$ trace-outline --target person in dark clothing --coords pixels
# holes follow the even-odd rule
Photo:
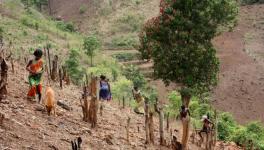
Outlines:
[[[109,98],[111,95],[111,90],[109,82],[107,81],[105,76],[103,75],[101,75],[100,78],[100,90],[99,92],[100,100],[109,100]]]
[[[188,118],[187,117],[188,114],[190,116],[191,115],[189,109],[187,108],[183,105],[181,106],[180,117],[181,120]]]
[[[199,136],[200,136],[202,143],[203,141],[202,133],[204,133],[202,132],[206,133],[206,135],[207,137],[209,132],[210,134],[211,128],[214,128],[214,124],[209,120],[207,115],[204,115],[202,118],[203,123],[203,127],[202,128],[199,132]]]

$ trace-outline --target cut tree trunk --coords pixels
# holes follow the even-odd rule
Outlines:
[[[149,131],[150,143],[153,144],[154,144],[154,127],[153,114],[154,116],[153,112],[150,112],[149,115]]]
[[[123,95],[123,100],[122,98],[123,104],[123,110],[125,107],[125,97]]]
[[[59,72],[59,78],[60,84],[60,88],[63,89],[63,80],[62,69],[60,67]]]
[[[159,125],[160,139],[160,145],[164,146],[165,145],[164,134],[164,127],[163,125],[164,121],[164,117],[163,108],[162,106],[158,106],[158,99],[156,99],[155,107],[155,111],[159,114]]]
[[[58,56],[56,55],[55,54],[54,59],[52,63],[52,67],[51,78],[54,82],[55,81],[58,79]]]
[[[81,99],[80,101],[83,113],[83,121],[89,122],[88,121],[88,117],[89,109],[88,105],[87,92],[87,87],[84,86],[83,91],[83,98],[82,96],[83,100],[83,103]]]
[[[97,79],[96,77],[92,77],[91,83],[90,88],[91,86],[91,100],[89,108],[88,118],[92,128],[96,127],[97,121],[97,115],[98,107],[98,103],[97,94],[98,96],[97,90],[98,86]]]
[[[126,129],[127,135],[127,141],[128,143],[130,141],[129,137],[130,135],[129,130],[130,126],[130,122],[131,118],[129,117],[128,116]]]
[[[50,77],[51,75],[52,70],[51,67],[51,63],[50,54],[50,50],[48,46],[47,47],[48,61],[49,69]]]
[[[150,138],[149,134],[150,136],[149,131],[149,104],[147,98],[145,101],[145,125],[146,139],[146,144],[149,144],[150,142]]]
[[[0,88],[0,101],[4,99],[6,97],[7,93],[7,86],[6,88],[7,84],[7,78],[8,74],[7,76],[8,71],[8,67],[6,62],[5,59],[2,59],[1,66],[1,73]]]
[[[170,113],[168,112],[166,116],[167,124],[166,128],[168,132],[169,131],[169,127],[170,127],[169,123],[169,119]]]

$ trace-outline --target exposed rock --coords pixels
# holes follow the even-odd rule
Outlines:
[[[58,102],[57,100],[57,105],[58,105],[64,109],[70,111],[73,109],[67,104],[61,100],[59,100]]]

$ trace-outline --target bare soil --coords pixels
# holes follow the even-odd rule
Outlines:
[[[216,38],[215,37],[214,43],[218,51],[218,56],[220,59],[220,68],[219,83],[214,92],[213,97],[214,98],[213,105],[222,111],[231,112],[240,123],[246,123],[250,121],[255,121],[255,120],[264,122],[263,108],[264,104],[264,62],[263,64],[264,44],[263,40],[264,34],[263,26],[264,17],[264,5],[254,5],[250,6],[245,6],[241,8],[238,23],[233,32],[227,32]],[[248,37],[248,35],[252,35],[252,37]]]

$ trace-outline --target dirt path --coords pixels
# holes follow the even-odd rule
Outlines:
[[[231,112],[240,123],[245,123],[249,121],[260,120],[264,122],[263,110],[264,100],[264,63],[260,60],[264,58],[257,59],[252,56],[251,58],[252,54],[256,55],[263,51],[264,46],[263,42],[257,45],[253,44],[257,49],[248,50],[248,54],[246,51],[247,46],[251,44],[256,41],[260,41],[259,37],[263,37],[264,33],[263,28],[257,28],[257,25],[261,26],[261,24],[256,25],[256,21],[264,20],[263,16],[264,14],[264,5],[254,5],[250,6],[242,7],[239,19],[238,25],[233,32],[224,33],[224,34],[216,38],[214,42],[218,50],[218,54],[221,63],[220,68],[219,83],[217,87],[214,92],[214,100],[213,104],[219,109],[224,111]],[[245,35],[250,33],[263,36],[256,36],[256,38],[249,42]],[[257,54],[255,50],[257,50]]]

